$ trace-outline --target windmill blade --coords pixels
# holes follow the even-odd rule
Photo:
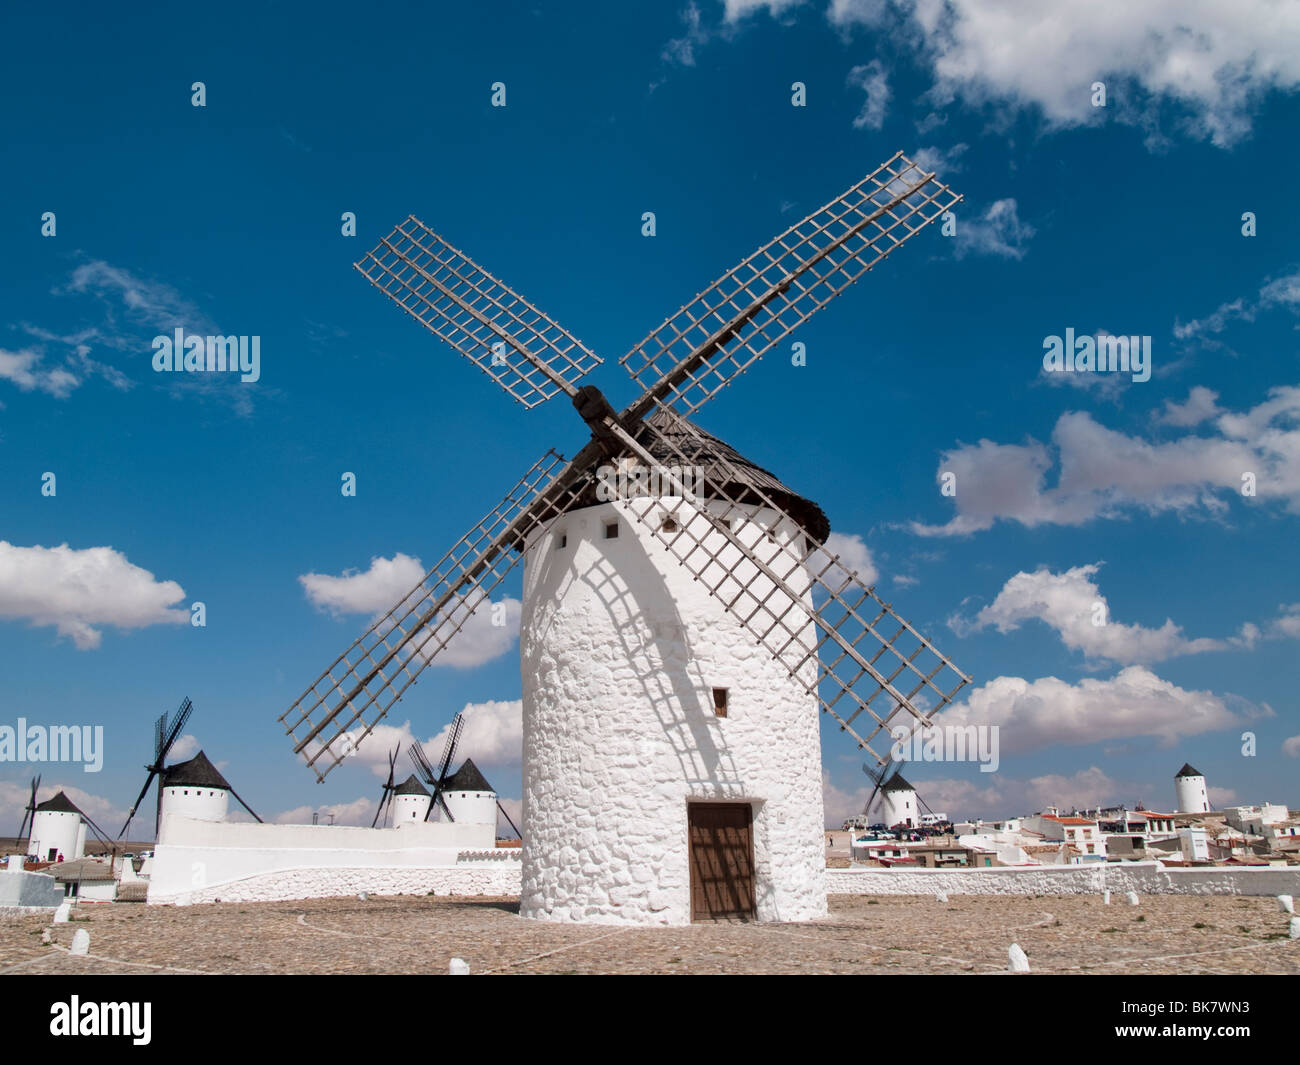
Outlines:
[[[34,829],[34,815],[37,804],[37,797],[41,776],[39,775],[31,780],[31,793],[29,802],[25,808],[24,816],[17,838],[20,839],[27,834],[27,829],[30,821]]]
[[[167,714],[163,713],[157,720],[155,724],[155,740],[154,749],[155,753],[154,760],[155,764],[160,763],[164,754],[164,745],[167,729]]]
[[[154,779],[158,772],[156,768],[150,768],[145,783],[135,801],[130,808],[127,818],[117,838],[122,839],[126,832],[138,809]],[[159,790],[161,793],[161,786]]]
[[[522,834],[512,820],[498,798],[497,806],[500,813],[505,819],[515,833],[516,836],[522,840]]]
[[[634,422],[662,400],[684,415],[692,413],[868,270],[960,201],[960,197],[900,152],[852,187],[753,253],[670,317],[619,361],[645,393],[624,412],[624,421]]]
[[[321,780],[353,751],[461,629],[521,559],[519,549],[529,535],[564,512],[568,505],[584,493],[593,476],[592,466],[601,449],[590,444],[567,466],[563,457],[550,452],[535,464],[499,505],[463,537],[405,598],[375,622],[279,717],[298,752]],[[351,729],[360,728],[360,737],[350,737]]]
[[[680,496],[634,497],[623,502],[628,513],[643,524],[724,608],[728,609],[852,737],[881,763],[885,760],[869,744],[879,732],[903,722],[923,725],[971,680],[832,555],[819,548],[808,553],[800,524],[753,478],[736,466],[721,448],[705,439],[695,427],[661,404],[663,429],[644,424],[643,435],[651,438],[656,454],[628,435],[626,442],[641,461],[665,469],[707,468],[709,502],[699,500],[678,481]],[[748,520],[759,506],[776,514],[775,535]],[[740,533],[731,528],[734,519],[741,519]]]
[[[449,822],[454,822],[454,818],[446,802],[443,792],[440,788],[435,794],[436,803],[442,808]],[[430,813],[434,805],[431,801],[430,808]]]
[[[397,756],[400,751],[400,743],[389,755],[390,767],[386,782],[383,786],[383,792],[376,811],[375,817],[372,821],[372,828],[376,827],[391,799],[394,788],[394,780],[395,764]]]
[[[378,288],[424,326],[466,357],[526,408],[536,407],[562,390],[572,394],[574,383],[603,361],[550,318],[411,215],[354,266]]]
[[[445,780],[464,725],[463,711],[455,715],[444,747],[437,779],[440,785]]]
[[[408,747],[408,753],[416,767],[417,771],[427,783],[436,785],[437,778],[420,742],[416,741]]]
[[[157,765],[161,770],[163,761],[181,734],[192,712],[193,707],[191,701],[188,697],[183,699],[172,719],[170,727],[167,729],[157,761]]]
[[[893,758],[891,753],[890,761],[878,769],[873,769],[864,763],[863,770],[874,782],[873,789],[864,808],[864,815],[868,815],[877,796],[888,782],[901,770],[902,762]]]

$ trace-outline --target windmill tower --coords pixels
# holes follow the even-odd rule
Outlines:
[[[71,861],[84,857],[86,825],[82,811],[71,801],[63,791],[59,791],[55,796],[34,806],[31,821],[31,831],[29,849],[40,861],[57,861],[62,855],[62,860]]]
[[[446,808],[454,821],[462,823],[490,824],[496,828],[499,804],[497,794],[471,759],[467,758],[458,770],[443,782],[441,791],[445,798]]]
[[[164,770],[161,780],[161,812],[163,816],[170,814],[197,820],[224,821],[228,812],[229,800],[232,795],[260,824],[261,820],[238,796],[228,782],[207,757],[203,751],[199,751],[194,757],[187,761],[171,765]]]
[[[672,924],[720,914],[795,921],[825,913],[818,705],[881,764],[870,744],[882,729],[922,725],[970,680],[823,547],[830,526],[820,508],[686,419],[833,298],[960,199],[899,153],[853,187],[755,252],[674,314],[622,359],[641,394],[619,412],[596,387],[576,383],[602,361],[570,334],[411,216],[356,265],[371,282],[530,409],[563,391],[583,419],[591,438],[570,461],[549,451],[492,512],[451,549],[417,587],[359,638],[280,718],[295,748],[320,779],[344,760],[523,558],[524,566],[520,644],[524,724],[523,916],[556,920]]]
[[[1212,808],[1209,801],[1206,779],[1200,771],[1185,763],[1176,776],[1175,781],[1176,800],[1175,811],[1182,813],[1191,813],[1210,812]]]
[[[158,778],[155,821],[155,839],[165,813],[198,820],[221,821],[227,816],[229,798],[233,796],[260,824],[262,820],[238,795],[202,751],[188,761],[165,766],[166,757],[179,738],[193,708],[190,699],[185,698],[169,721],[165,713],[155,723],[154,760],[145,765],[148,776],[117,838],[121,840],[150,788]]]
[[[420,782],[414,773],[393,790],[393,826],[397,827],[404,824],[427,822],[432,802],[430,793]]]

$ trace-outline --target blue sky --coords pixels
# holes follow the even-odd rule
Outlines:
[[[591,378],[619,405],[634,395],[617,358],[726,268],[903,148],[963,194],[954,237],[929,230],[798,331],[807,367],[777,351],[699,415],[699,423],[821,505],[882,594],[976,678],[956,717],[1002,726],[1000,770],[929,764],[908,771],[932,806],[968,816],[1024,812],[1050,802],[1172,802],[1172,775],[1187,760],[1206,772],[1215,799],[1297,804],[1300,466],[1296,188],[1300,28],[1252,2],[1209,17],[1210,5],[1027,5],[1010,39],[993,0],[956,0],[937,24],[924,3],[712,1],[621,10],[603,4],[309,7],[110,13],[97,6],[0,15],[14,49],[0,76],[6,162],[0,185],[0,665],[7,683],[0,723],[103,724],[105,768],[39,767],[115,827],[139,786],[156,716],[189,695],[196,705],[184,751],[203,747],[262,816],[307,817],[313,809],[369,824],[381,745],[319,786],[294,760],[276,718],[355,636],[417,559],[429,566],[550,446],[572,455],[586,436],[563,401],[528,412],[389,304],[350,265],[411,212],[540,306],[607,360]],[[488,637],[476,668],[433,667],[389,720],[427,741],[470,703],[465,747],[505,796],[519,796],[518,656]],[[261,380],[251,383],[152,372],[152,338],[173,328],[261,337]],[[1152,378],[1042,372],[1043,342],[1067,329],[1152,337]],[[835,820],[862,804],[861,758],[826,726],[827,815]],[[30,766],[2,764],[0,794],[16,824]],[[1098,598],[1108,604],[1108,626],[1085,620]],[[342,212],[356,212],[358,236],[340,235]],[[342,472],[357,474],[356,498],[339,494]],[[187,623],[192,602],[206,604],[206,627]],[[942,472],[957,473],[957,496],[940,494]],[[791,106],[793,82],[806,83],[807,107]],[[1091,105],[1094,81],[1107,83],[1106,107]],[[656,213],[657,235],[640,235],[644,211]],[[206,84],[206,107],[191,106],[193,82]]]

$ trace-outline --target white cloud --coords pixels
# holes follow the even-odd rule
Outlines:
[[[522,762],[522,700],[489,700],[481,703],[468,703],[462,709],[464,725],[454,758],[453,771],[468,757],[481,767],[515,767]],[[353,740],[346,764],[364,768],[379,780],[386,780],[389,769],[389,756],[396,747],[398,755],[394,772],[396,781],[400,783],[414,771],[407,749],[417,738],[408,719],[400,725],[377,724],[363,741],[359,729],[349,733]],[[422,745],[430,762],[436,762],[441,756],[451,725],[450,721],[432,736],[422,740]],[[341,741],[334,746],[337,751],[345,748]]]
[[[508,767],[519,765],[522,758],[522,700],[493,701],[494,700],[464,706],[464,728],[457,748],[456,763],[470,757],[481,767],[489,766]],[[450,728],[450,723],[424,745],[427,752],[432,759],[441,752]]]
[[[1282,744],[1282,752],[1289,757],[1300,758],[1300,735],[1296,735],[1285,739]]]
[[[368,614],[375,621],[408,595],[413,606],[424,593],[416,588],[427,574],[420,560],[399,552],[389,559],[374,556],[367,571],[348,570],[339,576],[310,573],[298,577],[310,602],[318,608],[337,616],[348,614]],[[464,668],[477,666],[507,653],[517,639],[521,609],[520,601],[509,596],[495,602],[484,602],[442,650],[437,651],[437,641],[429,640],[425,648],[433,664]]]
[[[855,66],[850,70],[846,80],[847,85],[861,89],[866,93],[866,97],[853,123],[854,128],[880,130],[883,126],[887,108],[891,95],[887,74],[879,60],[872,60],[869,64]]]
[[[1256,708],[1240,699],[1181,688],[1134,664],[1108,679],[1086,678],[1073,685],[1052,676],[1033,680],[1003,675],[976,689],[965,702],[935,716],[936,725],[997,725],[1002,756],[1038,750],[1057,744],[1080,745],[1133,737],[1156,737],[1167,746],[1191,735],[1237,727],[1250,718],[1272,714],[1268,707]]]
[[[1234,789],[1214,786],[1208,786],[1207,795],[1213,808],[1220,809],[1227,805],[1237,802],[1237,793]]]
[[[107,262],[96,260],[82,264],[75,269],[64,291],[96,296],[111,308],[124,308],[129,318],[160,331],[169,331],[178,326],[205,335],[219,332],[194,304],[169,285],[140,278],[123,268],[113,266]]]
[[[1152,144],[1161,140],[1153,131],[1158,108],[1170,106],[1186,134],[1226,147],[1250,133],[1252,111],[1266,92],[1300,87],[1300,8],[1267,0],[1242,0],[1226,7],[1220,0],[1059,0],[1052,4],[1021,0],[832,0],[826,15],[842,31],[864,26],[912,43],[933,77],[932,99],[939,105],[958,98],[971,107],[991,104],[1037,111],[1049,128],[1067,128],[1112,120],[1147,128]],[[1108,86],[1107,108],[1093,108],[1091,85],[1100,79]]]
[[[879,573],[870,550],[859,535],[833,532],[828,536],[824,548],[819,548],[813,552],[808,565],[816,572],[826,565],[828,560],[827,555],[839,555],[839,566],[855,574],[864,585],[874,585],[879,578]],[[824,578],[831,584],[831,573]]]
[[[1065,646],[1093,659],[1104,659],[1121,664],[1152,663],[1179,656],[1246,646],[1252,641],[1245,636],[1226,640],[1205,638],[1187,639],[1170,618],[1158,629],[1117,622],[1111,617],[1109,604],[1093,579],[1101,563],[1075,567],[1057,574],[1043,567],[1034,572],[1019,572],[1007,581],[992,604],[982,609],[971,623],[956,617],[949,622],[955,631],[976,631],[992,626],[1003,634],[1017,630],[1025,620],[1042,620],[1059,634]]]
[[[1018,260],[1023,258],[1027,250],[1026,245],[1036,232],[1032,226],[1020,220],[1016,199],[1006,198],[994,202],[983,213],[972,218],[963,217],[959,212],[954,239],[954,256],[959,259],[969,255],[987,255]]]
[[[1218,393],[1202,386],[1195,386],[1190,391],[1187,400],[1182,405],[1166,398],[1163,411],[1155,417],[1156,423],[1184,428],[1199,425],[1223,413],[1217,405]],[[1098,376],[1100,375],[1057,375],[1059,376]]]
[[[426,571],[419,559],[397,552],[392,559],[372,557],[368,571],[347,570],[340,576],[310,573],[298,577],[310,602],[318,608],[338,616],[357,613],[374,615],[385,613],[423,580]]]
[[[1157,443],[1106,428],[1086,413],[1068,412],[1058,419],[1052,438],[1060,475],[1054,489],[1045,484],[1054,459],[1047,446],[1033,439],[1022,445],[1001,445],[987,440],[957,447],[941,455],[938,471],[956,474],[956,516],[941,526],[912,522],[911,531],[924,536],[962,535],[991,528],[997,520],[1015,521],[1030,528],[1042,525],[1079,525],[1094,519],[1119,516],[1130,511],[1220,514],[1228,509],[1230,499],[1240,499],[1244,474],[1253,474],[1257,501],[1280,501],[1290,513],[1300,513],[1300,386],[1272,388],[1266,401],[1243,413],[1221,411],[1213,421],[1217,436],[1188,435]]]
[[[176,606],[185,593],[175,581],[158,581],[151,573],[130,563],[124,555],[107,546],[72,550],[66,543],[56,547],[19,547],[0,540],[0,618],[25,619],[37,626],[54,625],[61,636],[70,637],[79,650],[98,648],[103,634],[96,626],[110,625],[120,629],[139,628],[155,624],[182,624],[190,618],[187,609]]]
[[[667,62],[674,62],[684,66],[693,67],[695,63],[695,50],[709,41],[710,33],[703,26],[699,7],[692,1],[680,16],[685,28],[683,36],[669,40],[662,50],[661,58]]]
[[[81,383],[75,375],[63,368],[58,367],[50,368],[42,366],[42,357],[39,352],[28,350],[13,352],[0,349],[0,379],[8,380],[23,391],[41,391],[58,398],[65,398]]]
[[[910,158],[922,172],[935,172],[941,181],[945,181],[948,175],[959,172],[963,166],[961,158],[968,149],[968,144],[959,143],[946,150],[935,146],[921,148],[911,153]]]
[[[169,751],[167,757],[168,764],[185,761],[197,754],[201,748],[199,741],[194,735],[187,733],[178,738]]]
[[[1300,271],[1290,275],[1269,281],[1262,285],[1257,296],[1248,300],[1244,297],[1225,303],[1203,319],[1195,319],[1185,323],[1175,322],[1173,331],[1176,338],[1181,339],[1206,338],[1223,332],[1232,321],[1254,322],[1259,313],[1279,307],[1294,311],[1300,310]]]
[[[728,22],[737,22],[758,12],[765,11],[774,18],[802,4],[805,0],[723,0],[724,8],[724,19]]]
[[[276,815],[271,819],[274,824],[311,824],[313,812],[319,815],[318,824],[329,825],[333,814],[333,824],[356,827],[370,827],[378,801],[364,796],[347,803],[326,804],[319,806],[300,806]]]

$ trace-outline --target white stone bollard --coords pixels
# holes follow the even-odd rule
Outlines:
[[[1111,901],[1111,893],[1109,889],[1106,889],[1103,894],[1103,905],[1110,905]]]
[[[70,912],[70,903],[65,900],[57,907],[53,916],[53,923],[68,923]]]
[[[47,945],[51,943],[50,928],[46,928],[42,930],[42,936],[41,941],[43,945]]]
[[[469,965],[462,959],[455,957],[451,959],[449,966],[449,975],[470,975],[470,970]]]
[[[84,929],[78,929],[74,934],[70,950],[71,955],[87,955],[89,950],[90,942],[90,936],[88,931]]]
[[[1130,891],[1126,893],[1126,898],[1129,905],[1134,906],[1139,905],[1139,899],[1137,893],[1134,891]]]
[[[1280,911],[1284,913],[1291,914],[1295,914],[1294,901],[1294,897],[1288,893],[1277,896]]]
[[[936,893],[936,900],[942,903],[947,903],[949,900],[947,893],[943,891]]]
[[[21,855],[9,855],[7,861],[7,870],[13,872],[22,872],[24,866],[25,856]]]
[[[1290,918],[1289,927],[1289,938],[1294,939],[1300,939],[1300,916],[1294,916]]]
[[[1013,943],[1008,950],[1009,962],[1008,972],[1030,972],[1030,966],[1027,956],[1021,947],[1017,944]]]
[[[358,896],[359,901],[363,901],[364,902],[368,900],[368,893],[363,891]]]

